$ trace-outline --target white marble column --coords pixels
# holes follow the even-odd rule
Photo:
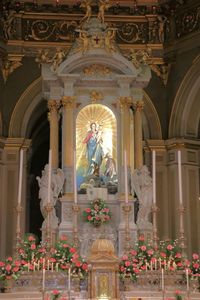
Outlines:
[[[49,108],[48,118],[50,126],[50,148],[52,151],[52,167],[53,169],[57,169],[59,165],[59,115],[58,111],[60,104],[58,100],[49,100],[48,103],[48,110]]]

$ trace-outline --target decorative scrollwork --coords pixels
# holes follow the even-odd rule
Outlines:
[[[79,24],[75,21],[67,21],[47,20],[25,20],[23,24],[24,31],[25,33],[24,38],[25,40],[46,41],[66,41],[73,42],[75,39],[75,29],[78,25]]]
[[[138,43],[140,42],[145,43],[145,42],[147,39],[147,33],[146,35],[147,29],[147,24],[143,23],[142,24],[130,23],[121,23],[123,24],[118,24],[117,29],[118,27],[117,36],[117,40],[127,43]]]
[[[177,38],[179,38],[200,28],[199,23],[200,25],[200,6],[196,8],[198,9],[194,9],[187,12],[183,14],[180,14],[176,20],[176,32]]]

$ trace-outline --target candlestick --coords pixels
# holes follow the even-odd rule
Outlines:
[[[76,171],[76,151],[74,151],[74,203],[77,204],[77,186]]]
[[[52,151],[50,148],[49,153],[49,160],[48,173],[49,171],[48,178],[48,197],[47,202],[50,203],[51,201],[51,180],[52,164]]]
[[[44,292],[45,288],[45,270],[43,267],[42,276],[42,289]]]
[[[69,267],[68,272],[68,291],[70,295],[71,281],[71,267]]]
[[[21,202],[22,186],[22,181],[23,165],[23,151],[21,148],[20,153],[20,159],[19,174],[19,179],[18,194],[18,203],[20,206]]]
[[[156,153],[154,149],[152,152],[152,173],[153,189],[153,203],[156,204]]]
[[[179,193],[179,200],[181,207],[183,203],[182,188],[182,177],[181,162],[181,152],[182,151],[178,150],[178,177]]]
[[[163,293],[164,291],[164,270],[162,267],[161,274],[161,286]]]
[[[127,162],[126,151],[124,151],[124,165],[125,179],[125,202],[128,203],[128,183],[127,168]]]
[[[189,275],[187,267],[185,271],[186,273],[186,280],[187,292],[189,292]]]

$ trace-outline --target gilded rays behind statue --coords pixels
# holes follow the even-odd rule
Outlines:
[[[83,108],[78,114],[76,122],[76,163],[78,189],[85,189],[89,183],[99,187],[108,185],[117,185],[117,168],[116,164],[117,158],[117,132],[116,119],[112,111],[106,106],[98,104],[92,104]]]

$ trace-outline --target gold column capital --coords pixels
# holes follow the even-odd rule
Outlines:
[[[135,110],[141,112],[144,108],[144,102],[141,100],[134,102],[133,105]]]
[[[118,101],[121,108],[129,108],[133,103],[133,98],[130,96],[121,96]]]
[[[68,108],[73,108],[75,101],[75,96],[63,96],[62,100],[61,101],[63,107]]]
[[[56,111],[57,112],[60,106],[60,102],[57,100],[48,100],[48,106],[49,112],[55,111],[54,112]]]

